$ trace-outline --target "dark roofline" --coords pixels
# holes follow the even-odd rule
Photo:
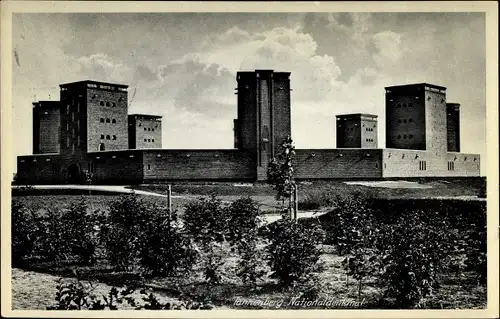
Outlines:
[[[138,116],[150,118],[161,118],[163,117],[158,115],[154,115],[144,114],[135,113],[133,114],[128,114],[128,116]]]
[[[32,102],[32,104],[34,107],[38,106],[43,107],[41,106],[56,107],[60,107],[60,101],[39,101],[35,102]]]
[[[385,87],[385,89],[395,89],[399,88],[412,87],[427,86],[439,89],[446,90],[447,88],[445,87],[432,84],[428,83],[413,83],[415,84],[410,84],[391,86]]]
[[[344,117],[348,117],[361,116],[378,117],[378,115],[371,114],[365,113],[352,113],[350,114],[344,114],[336,115],[337,118]]]
[[[237,75],[241,75],[243,74],[247,75],[254,74],[258,72],[266,73],[281,74],[291,75],[291,72],[285,72],[275,71],[272,69],[256,69],[253,71],[239,71],[238,70]]]
[[[102,82],[90,80],[82,80],[84,81],[79,81],[61,84],[58,86],[62,87],[69,86],[86,83],[87,84],[92,84],[109,85],[118,87],[123,88],[127,88],[130,86],[123,84],[114,83],[106,82]]]

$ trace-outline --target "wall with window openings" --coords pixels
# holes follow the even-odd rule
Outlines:
[[[88,88],[87,93],[87,106],[89,111],[87,116],[88,132],[88,138],[87,145],[90,152],[101,150],[123,150],[128,149],[128,117],[127,92],[120,90],[110,90],[104,89]]]
[[[425,127],[426,129],[425,114],[424,87],[423,86],[403,90],[390,88],[386,90],[386,148],[426,150]]]
[[[128,116],[128,123],[129,149],[135,149],[162,148],[162,134],[161,117],[148,115],[132,114]]]

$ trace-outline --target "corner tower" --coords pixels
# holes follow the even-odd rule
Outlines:
[[[92,81],[82,81],[60,85],[61,121],[61,153],[66,154],[82,153],[107,150],[122,150],[128,148],[128,116],[127,85],[115,84]]]
[[[433,151],[439,154],[444,154],[447,149],[446,112],[446,88],[444,87],[425,83],[386,87],[386,148],[407,149],[424,150]]]
[[[257,166],[257,180],[267,179],[267,163],[281,148],[282,141],[291,134],[290,87],[290,72],[275,72],[271,70],[256,70],[252,72],[237,72],[237,93],[238,97],[237,118],[235,122],[235,138],[238,149],[254,153]]]
[[[337,125],[336,135],[337,143],[337,148],[378,148],[377,129],[377,116],[370,114],[347,114],[345,115],[339,115],[336,117]]]

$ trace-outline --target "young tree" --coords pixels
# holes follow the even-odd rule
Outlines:
[[[291,213],[293,208],[292,205],[292,196],[296,187],[296,185],[293,176],[293,157],[295,153],[295,148],[292,140],[289,135],[282,143],[282,152],[276,157],[271,160],[268,165],[267,176],[267,182],[277,191],[276,200],[281,200],[283,206],[285,200],[288,199],[288,212]]]

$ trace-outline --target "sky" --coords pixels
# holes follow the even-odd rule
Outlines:
[[[485,13],[361,13],[51,13],[13,14],[13,124],[13,156],[32,154],[32,102],[39,100],[59,100],[59,84],[88,79],[129,85],[129,112],[163,115],[163,148],[172,149],[193,148],[228,149],[233,147],[233,120],[236,116],[236,72],[269,69],[281,72],[291,72],[291,88],[292,137],[297,148],[335,148],[335,115],[350,113],[371,113],[379,116],[379,147],[385,147],[385,86],[425,82],[447,87],[447,102],[461,103],[461,147],[463,152],[481,154],[484,168],[486,153]]]

